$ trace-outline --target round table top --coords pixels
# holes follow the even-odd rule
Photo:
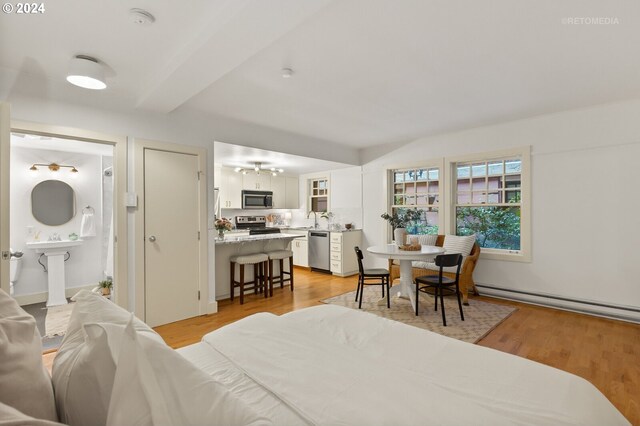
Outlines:
[[[424,259],[427,256],[433,256],[444,253],[445,251],[442,247],[434,246],[429,246],[423,245],[420,251],[416,251],[400,250],[398,246],[394,243],[389,244],[374,246],[367,248],[368,252],[374,255],[393,259],[420,260]]]

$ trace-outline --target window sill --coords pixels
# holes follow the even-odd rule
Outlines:
[[[505,251],[505,252],[498,251],[494,249],[481,249],[480,259],[493,260],[505,261],[531,263],[531,257],[529,253],[523,251],[510,253]]]

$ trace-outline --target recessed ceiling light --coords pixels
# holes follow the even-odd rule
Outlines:
[[[145,10],[137,8],[132,8],[129,12],[130,17],[133,23],[137,25],[146,26],[153,24],[155,22],[155,18],[152,14]]]
[[[103,67],[95,58],[83,55],[78,55],[72,59],[69,66],[69,71],[66,78],[68,82],[82,88],[97,90],[101,90],[107,88]]]
[[[282,71],[282,77],[285,78],[290,78],[293,74],[293,70],[290,68],[283,68]]]

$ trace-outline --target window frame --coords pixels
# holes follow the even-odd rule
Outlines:
[[[444,158],[437,158],[413,163],[404,163],[391,165],[386,168],[387,176],[385,183],[387,196],[386,209],[387,213],[391,215],[393,211],[394,189],[394,172],[398,170],[417,169],[422,169],[437,168],[439,171],[438,204],[434,206],[438,208],[438,233],[442,232],[445,228],[445,203],[444,203],[447,185],[445,181]],[[393,240],[393,231],[390,226],[387,226],[387,241],[390,242]]]
[[[519,157],[521,161],[521,182],[520,189],[521,193],[520,206],[520,251],[514,251],[497,249],[483,248],[480,255],[483,259],[531,262],[531,161],[530,146],[516,148],[445,158],[445,179],[448,184],[446,208],[445,228],[449,234],[456,235],[457,222],[456,213],[457,199],[456,170],[458,163],[487,162],[495,160],[502,160],[509,157]]]
[[[308,196],[307,198],[308,206],[308,211],[312,211],[313,201],[314,198],[319,198],[326,197],[327,203],[327,212],[330,211],[330,181],[329,177],[321,176],[317,176],[315,177],[309,177],[307,180],[307,192]],[[313,195],[313,183],[323,181],[326,183],[325,194],[321,195]],[[321,213],[320,211],[315,213]]]

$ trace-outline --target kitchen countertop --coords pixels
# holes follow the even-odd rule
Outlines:
[[[281,233],[277,234],[268,234],[256,235],[234,236],[227,234],[223,240],[216,239],[215,243],[216,245],[227,244],[233,244],[240,243],[257,241],[276,240],[282,240],[293,239],[302,237],[301,235]]]
[[[336,230],[330,230],[326,228],[300,227],[277,227],[282,230],[288,230],[286,229],[292,230],[313,231],[319,231],[340,232],[346,232],[361,231],[361,229],[359,228],[352,229],[348,230],[344,228]]]

